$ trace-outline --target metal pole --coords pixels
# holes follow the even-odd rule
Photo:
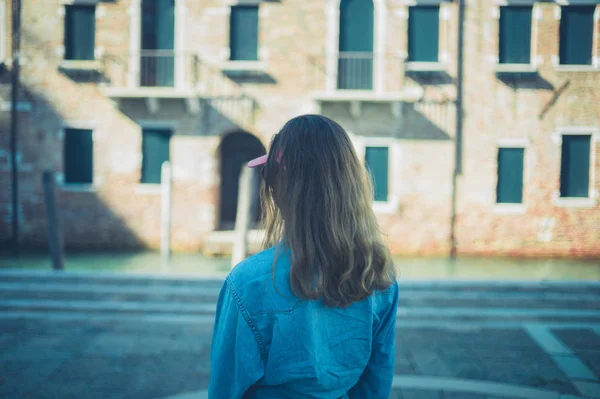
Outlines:
[[[62,240],[58,214],[57,212],[56,205],[54,187],[54,176],[52,172],[48,170],[43,172],[42,184],[43,185],[48,232],[48,240],[51,259],[54,270],[64,270],[64,260]]]
[[[163,272],[170,269],[171,241],[171,222],[172,200],[172,176],[170,163],[167,161],[162,164],[161,171],[161,255]]]
[[[455,149],[455,166],[452,178],[451,223],[450,230],[450,257],[453,261],[456,257],[457,251],[456,232],[457,194],[458,176],[462,174],[462,144],[463,122],[463,106],[464,56],[464,36],[465,0],[458,0],[459,11],[458,22],[458,36],[457,59],[457,88],[456,111],[456,126]]]
[[[14,252],[19,253],[19,207],[18,184],[17,139],[18,127],[17,106],[18,104],[19,72],[20,38],[21,0],[12,0],[12,61],[11,88],[11,135],[10,140],[11,162],[12,203],[12,244]]]
[[[247,256],[248,244],[247,238],[254,207],[255,191],[255,169],[250,169],[244,164],[240,173],[238,197],[235,230],[235,237],[233,246],[232,261],[232,268],[240,262]]]

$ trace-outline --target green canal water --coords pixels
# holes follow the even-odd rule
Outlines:
[[[398,258],[394,259],[401,269],[401,279],[449,279],[472,280],[482,279],[503,280],[600,280],[600,260],[588,261],[561,259],[525,259],[480,257],[466,257],[451,261],[446,258]],[[194,275],[200,277],[224,277],[231,268],[231,259],[227,257],[207,257],[200,254],[174,254],[171,258],[170,264],[167,268],[162,264],[160,254],[153,252],[143,252],[139,253],[101,253],[67,254],[65,260],[65,269],[75,271],[137,273],[149,274],[160,273],[175,275]],[[0,270],[10,269],[51,270],[50,258],[44,254],[23,254],[19,256],[0,254]]]

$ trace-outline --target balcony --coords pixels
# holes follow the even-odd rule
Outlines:
[[[197,94],[198,84],[199,60],[196,54],[191,53],[177,52],[169,50],[145,50],[138,53],[110,54],[104,57],[104,72],[108,81],[103,91],[111,98],[143,98],[147,97],[168,98],[178,98],[194,96]]]
[[[250,130],[254,120],[256,102],[245,93],[241,87],[226,76],[219,68],[204,61],[194,53],[169,50],[144,50],[136,53],[107,54],[103,61],[103,70],[105,82],[102,88],[103,93],[118,103],[122,100],[133,100],[137,99],[145,101],[149,112],[155,114],[160,105],[160,100],[183,100],[189,113],[196,114],[201,112],[203,106],[213,107],[240,127]]]
[[[416,101],[422,94],[422,90],[417,87],[404,87],[405,62],[403,57],[397,56],[379,55],[367,52],[341,52],[333,56],[327,57],[315,57],[311,58],[313,73],[312,79],[313,85],[313,97],[318,103],[329,102],[351,102],[351,113],[356,116],[360,111],[360,104],[363,102],[392,104],[393,110],[396,103],[403,101]]]

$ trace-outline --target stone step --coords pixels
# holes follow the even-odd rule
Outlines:
[[[18,299],[7,299],[0,301],[0,313],[7,311],[64,311],[83,312],[90,315],[98,313],[143,314],[163,314],[192,316],[197,315],[214,315],[216,308],[216,304],[212,303],[153,301],[112,301],[108,300],[100,301],[96,300]],[[397,314],[398,319],[407,320],[450,320],[458,322],[463,322],[480,320],[507,321],[535,321],[560,322],[573,321],[595,323],[600,323],[600,311],[595,310],[549,309],[484,308],[464,307],[441,308],[437,307],[421,307],[399,306]]]
[[[600,298],[600,282],[586,281],[569,282],[555,281],[491,281],[469,280],[399,280],[401,295],[413,294],[419,292],[429,293],[434,292],[440,295],[472,295],[474,299],[479,294],[485,295],[491,293],[510,296],[526,295],[535,295],[539,297],[565,295],[583,295]],[[0,283],[38,283],[49,284],[54,283],[89,284],[116,286],[159,288],[188,289],[192,290],[204,288],[218,289],[222,286],[225,275],[217,278],[202,278],[192,275],[144,274],[96,272],[53,271],[11,270],[0,270]]]
[[[216,303],[221,287],[168,287],[136,285],[117,285],[113,286],[102,284],[75,284],[62,282],[56,283],[5,283],[0,283],[0,301],[15,299],[59,300],[130,301],[155,301],[193,303]],[[534,294],[528,294],[518,293],[514,294],[482,293],[456,293],[450,294],[433,291],[413,291],[404,289],[400,297],[398,305],[410,307],[436,307],[440,308],[455,307],[502,308],[551,309],[567,309],[574,308],[590,310],[600,310],[600,297],[586,294],[574,294],[567,296],[563,294],[547,295],[539,297]]]

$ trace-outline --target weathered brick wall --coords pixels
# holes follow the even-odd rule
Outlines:
[[[46,234],[41,186],[41,172],[48,168],[62,174],[62,126],[71,121],[94,127],[94,173],[97,186],[93,192],[58,191],[66,245],[71,248],[159,246],[160,195],[140,187],[141,151],[141,123],[168,121],[175,125],[171,148],[174,176],[173,246],[181,250],[200,249],[216,226],[219,213],[219,143],[224,135],[241,129],[231,113],[203,104],[198,114],[189,113],[183,100],[160,100],[160,108],[152,115],[143,101],[123,100],[118,106],[103,94],[101,86],[77,80],[59,71],[64,39],[60,0],[23,3],[23,51],[26,62],[22,70],[23,83],[30,95],[32,109],[20,131],[20,150],[29,169],[20,174],[23,215],[22,240],[27,247],[45,246]],[[551,198],[559,186],[560,148],[552,138],[558,128],[570,126],[600,126],[600,72],[557,72],[552,57],[558,54],[558,22],[553,4],[536,3],[542,18],[536,21],[537,54],[542,57],[537,81],[505,82],[496,77],[493,60],[498,48],[497,20],[493,17],[493,2],[479,0],[467,2],[465,48],[464,170],[458,181],[457,239],[459,253],[598,256],[600,245],[600,213],[598,206],[583,208],[557,207]],[[336,119],[351,133],[359,151],[372,136],[387,139],[391,146],[390,190],[398,197],[396,206],[377,214],[394,253],[447,254],[449,246],[455,131],[457,4],[444,2],[440,28],[440,52],[445,72],[434,76],[404,74],[402,59],[407,50],[407,2],[386,0],[385,89],[393,90],[405,87],[423,88],[423,95],[419,102],[406,102],[396,112],[390,103],[364,103],[359,117],[351,115],[349,102],[316,104],[312,93],[323,89],[327,34],[327,0],[262,2],[259,17],[259,56],[267,68],[253,83],[243,83],[241,89],[258,103],[254,124],[245,128],[266,144],[289,117],[317,110]],[[197,55],[214,70],[229,58],[229,0],[192,1],[187,0],[184,15],[184,48]],[[521,138],[530,140],[525,154],[524,214],[501,214],[495,207],[497,140]],[[121,61],[130,48],[130,0],[98,3],[102,10],[96,20],[96,47],[103,49],[104,59]],[[7,211],[10,201],[8,168],[2,170],[0,242],[11,236]],[[600,144],[595,142],[594,189],[600,189]],[[550,241],[538,241],[542,224],[554,220]],[[552,101],[556,90],[568,81],[569,86],[542,116],[542,110]],[[2,130],[8,132],[9,113],[0,113]],[[8,152],[8,134],[0,136],[0,149]],[[8,166],[8,153],[1,153],[0,163]],[[600,23],[596,21],[595,36],[599,36]],[[223,75],[213,82],[225,82]]]
[[[495,77],[492,58],[497,55],[498,33],[491,2],[478,1],[467,9],[465,84],[464,174],[459,178],[458,191],[459,205],[457,231],[459,251],[465,253],[504,253],[514,255],[598,256],[600,235],[600,210],[598,205],[583,208],[555,205],[552,200],[559,188],[561,146],[554,138],[558,129],[566,127],[590,127],[597,130],[600,125],[600,72],[564,72],[557,69],[553,61],[558,56],[559,22],[555,17],[557,4],[535,3],[541,18],[533,23],[537,25],[538,54],[539,58],[539,79],[503,82]],[[530,144],[525,150],[524,183],[524,213],[502,214],[495,211],[496,163],[498,139],[519,138],[528,139]],[[598,140],[592,142],[592,150],[597,155],[590,171],[595,178],[591,188],[599,190],[598,156],[600,147]],[[543,110],[552,102],[556,92],[566,81],[570,84],[544,115]],[[550,239],[546,242],[539,236],[548,220],[552,225]],[[595,21],[596,45],[600,25]]]

